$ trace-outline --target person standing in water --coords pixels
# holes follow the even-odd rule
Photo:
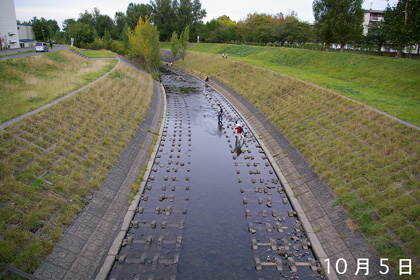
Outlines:
[[[223,110],[220,104],[218,104],[218,122],[222,122],[223,120]]]

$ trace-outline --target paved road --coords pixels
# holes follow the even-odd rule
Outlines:
[[[46,53],[60,51],[68,48],[68,46],[66,45],[53,45],[53,49],[49,48],[48,52],[37,52],[21,53],[19,52],[23,52],[36,49],[34,48],[36,47],[18,49],[0,50],[0,55],[4,55],[15,54],[8,56],[0,57],[0,61],[2,60],[6,60],[19,58],[46,54]]]

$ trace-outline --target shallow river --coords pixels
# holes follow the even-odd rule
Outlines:
[[[166,92],[167,106],[164,130],[156,158],[137,212],[120,253],[120,258],[116,261],[108,279],[317,279],[321,277],[316,269],[313,252],[306,246],[307,239],[277,176],[257,140],[231,105],[214,90],[195,78],[186,74],[177,74],[162,69],[163,84]],[[235,120],[244,126],[244,139],[237,145],[233,128]],[[217,103],[224,109],[223,121],[219,123],[217,119]]]

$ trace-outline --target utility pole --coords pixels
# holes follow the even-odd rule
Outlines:
[[[43,26],[41,26],[41,29],[43,37],[43,42],[45,42],[45,38],[44,33]]]

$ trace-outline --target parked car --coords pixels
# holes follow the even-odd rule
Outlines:
[[[57,41],[53,40],[55,41],[52,41],[53,44],[57,44]]]
[[[48,52],[48,45],[46,43],[42,42],[37,42],[35,45],[35,51],[38,52]]]

